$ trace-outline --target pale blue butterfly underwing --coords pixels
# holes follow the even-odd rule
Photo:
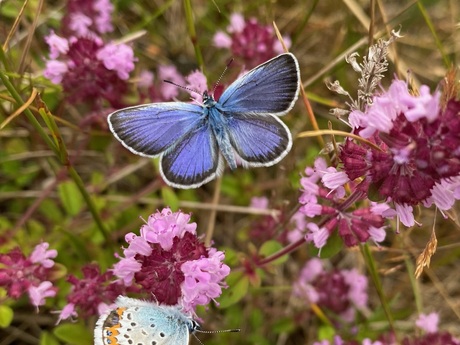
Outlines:
[[[292,53],[284,53],[256,67],[232,83],[223,93],[217,102],[207,91],[203,95],[203,105],[180,102],[155,103],[136,106],[115,111],[108,116],[109,127],[113,134],[127,149],[136,154],[148,157],[160,157],[160,173],[167,184],[177,188],[196,188],[212,180],[222,173],[224,167],[223,158],[233,170],[239,162],[243,167],[267,167],[275,164],[285,157],[292,147],[292,139],[289,129],[278,117],[284,115],[292,109],[298,97],[300,85],[300,74],[297,60]]]
[[[209,333],[230,332],[238,332],[240,329],[236,329],[221,331],[201,331],[198,323],[191,317],[187,315],[177,306],[164,306],[153,302],[149,302],[121,296],[119,296],[115,302],[116,308],[108,311],[100,317],[96,324],[94,335],[94,345],[185,345],[189,344],[189,336],[195,332]]]

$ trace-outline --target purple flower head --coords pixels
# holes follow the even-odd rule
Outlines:
[[[379,208],[374,205],[361,208],[355,208],[356,201],[362,200],[365,194],[358,189],[354,184],[350,184],[352,192],[347,198],[343,184],[349,181],[345,174],[331,167],[326,168],[323,159],[319,158],[315,163],[315,168],[306,168],[307,177],[301,178],[302,194],[299,199],[301,205],[299,212],[310,218],[322,217],[322,223],[316,224],[306,222],[308,231],[306,235],[307,241],[312,241],[317,248],[322,248],[326,243],[329,236],[335,231],[341,236],[345,244],[349,247],[371,240],[375,242],[382,242],[385,237],[385,221],[381,210],[384,205]]]
[[[231,49],[233,56],[243,59],[246,69],[254,67],[266,61],[283,52],[282,46],[277,39],[271,26],[269,25],[263,26],[254,18],[245,20],[241,14],[235,13],[231,17],[230,24],[227,28],[227,33],[220,31],[215,34],[213,40],[216,47]],[[290,42],[290,38],[285,38],[285,42],[289,49]]]
[[[119,295],[124,295],[129,291],[138,291],[134,288],[128,288],[124,285],[118,282],[113,280],[113,274],[110,270],[101,274],[98,264],[90,264],[85,266],[81,269],[83,277],[78,278],[70,274],[67,280],[72,286],[70,293],[67,296],[67,304],[60,313],[59,320],[63,320],[73,316],[79,315],[85,317],[95,315],[99,315],[98,311],[101,305],[111,304]]]
[[[47,40],[51,50],[50,57],[57,57],[47,61],[44,75],[54,83],[62,85],[70,101],[74,103],[81,102],[87,102],[96,106],[104,99],[108,101],[114,109],[124,106],[120,99],[127,89],[126,79],[134,68],[134,54],[131,47],[123,44],[104,44],[100,38],[94,37],[71,37],[68,41],[53,34]]]
[[[406,83],[395,79],[387,92],[375,97],[373,102],[364,113],[357,111],[351,113],[349,121],[355,124],[355,131],[377,145],[379,149],[355,143],[347,139],[341,150],[340,157],[344,171],[350,180],[362,179],[360,188],[365,191],[376,190],[381,200],[394,202],[396,213],[400,218],[401,222],[407,226],[411,226],[415,223],[412,213],[412,206],[422,203],[437,203],[443,211],[451,206],[458,195],[455,191],[456,186],[448,192],[450,186],[460,174],[460,118],[457,114],[460,110],[460,102],[452,99],[448,101],[444,109],[439,106],[440,92],[435,92],[432,96],[426,86],[422,87],[419,96],[411,96]]]
[[[4,288],[10,298],[17,299],[26,293],[28,294],[31,304],[37,307],[45,304],[45,298],[50,297],[54,297],[58,289],[52,285],[52,281],[55,276],[53,268],[54,264],[53,258],[57,256],[57,250],[48,250],[49,244],[44,242],[36,246],[34,250],[29,257],[25,256],[18,247],[5,254],[0,254],[0,286]]]
[[[212,248],[206,248],[196,235],[196,223],[190,223],[190,215],[180,212],[172,212],[168,207],[151,215],[145,225],[141,227],[140,236],[130,233],[125,237],[129,245],[124,251],[124,256],[114,267],[113,272],[124,284],[140,286],[150,299],[154,298],[159,304],[175,305],[179,304],[188,312],[194,312],[196,305],[205,305],[219,296],[224,285],[223,279],[230,273],[229,267],[223,263],[224,253]]]
[[[67,3],[66,13],[63,18],[62,23],[62,29],[66,36],[77,36],[81,37],[107,33],[113,31],[113,26],[111,22],[111,16],[114,8],[109,0],[69,0]]]
[[[361,309],[367,307],[367,278],[359,273],[355,270],[325,270],[320,259],[314,258],[307,262],[301,272],[298,280],[294,283],[293,292],[294,296],[305,299],[309,303],[313,303],[338,315],[345,321],[350,322],[354,320],[357,309]]]

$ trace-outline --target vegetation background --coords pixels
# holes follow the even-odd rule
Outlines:
[[[58,31],[67,1],[0,1],[0,43],[3,47],[1,72],[9,77],[24,102],[31,97],[32,87],[37,89],[57,123],[56,131],[65,144],[55,156],[22,112],[0,129],[0,253],[5,253],[17,246],[27,255],[43,240],[59,251],[56,260],[66,272],[57,283],[60,292],[36,312],[27,297],[12,301],[0,289],[0,344],[91,344],[95,317],[55,326],[56,317],[51,311],[61,309],[70,287],[63,277],[69,273],[79,276],[82,265],[95,261],[105,270],[115,262],[114,252],[120,253],[125,233],[139,229],[148,215],[165,206],[191,213],[201,235],[212,229],[214,246],[227,252],[227,262],[235,272],[244,272],[245,278],[230,280],[221,307],[211,304],[207,310],[199,310],[203,328],[211,330],[240,327],[242,333],[199,335],[204,344],[310,344],[334,333],[318,314],[292,297],[292,286],[305,262],[317,253],[311,245],[305,245],[284,258],[252,272],[245,270],[265,242],[280,239],[276,235],[290,229],[289,217],[298,206],[299,180],[306,166],[311,165],[323,147],[317,138],[294,139],[293,149],[281,163],[269,168],[225,170],[218,193],[215,181],[195,190],[176,190],[162,183],[157,161],[133,155],[121,146],[98,120],[94,121],[88,105],[68,103],[61,87],[42,77],[49,51],[44,38],[53,30]],[[173,64],[184,76],[200,67],[208,79],[209,88],[218,79],[231,55],[229,50],[215,48],[212,38],[218,30],[226,30],[232,13],[240,13],[246,18],[254,17],[262,25],[276,24],[282,35],[292,38],[291,50],[299,61],[303,85],[321,129],[326,129],[330,120],[334,129],[348,129],[328,113],[330,109],[342,105],[345,100],[328,90],[324,81],[338,79],[352,95],[357,89],[357,75],[343,58],[354,50],[365,56],[371,34],[374,39],[388,36],[392,29],[401,30],[402,37],[390,46],[390,66],[382,85],[388,87],[395,74],[404,80],[410,75],[416,85],[426,84],[434,91],[460,53],[460,2],[451,0],[409,1],[309,1],[238,1],[233,0],[197,1],[144,1],[114,0],[113,23],[115,29],[107,37],[130,43],[138,59],[125,98],[137,100],[135,81],[143,69],[155,71],[159,64]],[[355,322],[363,337],[376,338],[390,328],[377,292],[381,288],[391,311],[396,332],[403,335],[416,333],[413,322],[419,313],[439,312],[440,328],[460,337],[459,226],[456,210],[450,210],[450,220],[438,216],[435,225],[439,245],[430,266],[418,280],[414,279],[415,260],[430,239],[434,210],[424,210],[416,217],[425,225],[395,232],[396,224],[391,223],[381,249],[369,244],[381,285],[377,289],[369,277],[369,311]],[[359,247],[347,248],[340,245],[326,254],[329,266],[339,269],[356,268],[367,276],[366,261]],[[305,108],[300,100],[292,112],[283,118],[294,135],[312,128]],[[10,118],[20,106],[4,85],[0,83],[0,124]],[[268,197],[269,210],[256,210],[249,207],[252,197]],[[80,192],[72,169],[80,178],[96,207],[91,208]],[[222,83],[227,85],[238,76],[241,61],[224,76]],[[49,135],[49,127],[38,114],[36,100],[28,107]],[[280,248],[286,243],[268,244],[268,253]],[[280,222],[266,221],[267,214],[276,214]],[[255,226],[266,230],[253,235]],[[102,224],[96,221],[91,211],[96,212]]]

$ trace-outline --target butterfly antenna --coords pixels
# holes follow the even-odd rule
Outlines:
[[[202,345],[204,345],[202,341],[196,336],[196,333],[200,333],[211,334],[216,333],[233,332],[238,332],[242,331],[239,329],[235,329],[219,330],[211,331],[195,329],[193,333],[192,334],[198,342]]]
[[[188,88],[188,87],[177,84],[169,80],[162,80],[166,83],[168,83],[185,90],[196,93],[197,94],[200,96],[202,96],[202,94],[196,90],[194,89]]]
[[[203,330],[197,329],[193,332],[200,333],[210,334],[219,333],[237,332],[239,332],[242,330],[240,329],[235,329],[217,330]]]
[[[231,65],[234,60],[233,57],[227,64],[224,70],[221,75],[218,79],[216,83],[215,84],[212,94],[214,94],[216,89],[218,86],[221,80],[228,69],[230,65]]]

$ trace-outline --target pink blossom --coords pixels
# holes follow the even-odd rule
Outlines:
[[[403,204],[395,203],[395,210],[398,217],[401,222],[401,223],[408,227],[410,227],[414,225],[415,224],[415,220],[413,214],[413,207],[409,205],[405,204]]]
[[[217,31],[213,38],[213,45],[219,48],[230,48],[232,44],[232,40],[230,36],[227,34],[221,31]]]
[[[31,254],[29,258],[30,259],[32,263],[38,263],[42,265],[43,267],[50,268],[54,266],[54,261],[50,259],[57,257],[57,250],[53,249],[48,251],[49,245],[47,242],[43,242],[35,247],[34,251]]]
[[[55,84],[59,84],[61,83],[64,76],[68,70],[68,66],[67,63],[61,61],[53,60],[48,60],[46,63],[46,67],[43,73],[45,77],[49,79]]]
[[[251,198],[250,207],[260,209],[268,209],[269,201],[267,197],[261,196],[263,197],[253,197]]]
[[[439,314],[435,312],[433,312],[429,314],[420,314],[417,320],[416,321],[416,326],[428,333],[434,333],[438,332]]]
[[[67,303],[69,304],[66,304],[62,310],[63,311],[60,311],[58,319],[56,323],[57,324],[58,324],[63,320],[65,320],[73,317],[77,317],[78,315],[75,309],[75,304],[71,303]]]
[[[95,18],[95,22],[98,32],[103,33],[111,32],[113,30],[113,26],[111,22],[111,17],[114,7],[110,1],[111,0],[95,0],[93,7],[98,14]]]
[[[173,244],[173,238],[175,237],[182,238],[185,233],[189,232],[194,235],[196,234],[196,223],[189,223],[190,219],[190,215],[180,212],[173,213],[169,208],[165,208],[161,212],[157,212],[149,216],[147,223],[141,227],[141,236],[151,243],[159,243],[164,250],[170,250]]]
[[[57,35],[51,30],[50,34],[44,38],[46,39],[45,40],[48,45],[50,49],[50,54],[49,54],[51,59],[55,59],[59,57],[60,54],[65,54],[67,53],[69,48],[69,44],[68,40]]]
[[[57,289],[55,286],[54,288],[52,283],[48,281],[43,281],[37,286],[30,286],[28,289],[29,296],[32,304],[37,307],[45,304],[45,298],[48,297],[53,297],[56,295]]]
[[[344,185],[348,182],[350,181],[346,173],[342,171],[338,171],[334,168],[329,168],[327,172],[323,175],[322,179],[323,185],[332,190],[336,189],[343,186]]]
[[[186,311],[193,311],[197,305],[206,305],[212,300],[221,295],[222,281],[230,272],[230,268],[222,262],[224,258],[224,253],[212,248],[208,252],[209,257],[197,260],[184,262],[181,269],[184,274],[184,281],[182,284],[183,295],[181,304]]]
[[[230,24],[227,28],[227,31],[230,33],[237,33],[242,32],[245,26],[245,21],[243,16],[239,13],[233,13],[230,18]]]
[[[154,74],[151,72],[146,70],[142,70],[139,76],[138,81],[138,86],[141,88],[148,88],[152,86],[154,81]]]
[[[90,35],[91,34],[90,27],[93,23],[92,19],[84,14],[80,12],[78,12],[70,15],[70,20],[69,27],[77,36],[81,36],[81,37]]]
[[[109,70],[113,70],[116,71],[120,79],[125,80],[129,79],[129,74],[134,68],[134,61],[135,61],[133,49],[127,45],[123,44],[117,44],[109,43],[99,50],[96,55],[97,59],[103,62],[104,66]]]
[[[141,263],[135,260],[133,256],[129,258],[124,258],[114,265],[113,270],[114,275],[120,278],[125,286],[130,286],[134,278],[135,273],[140,271],[142,267]]]

